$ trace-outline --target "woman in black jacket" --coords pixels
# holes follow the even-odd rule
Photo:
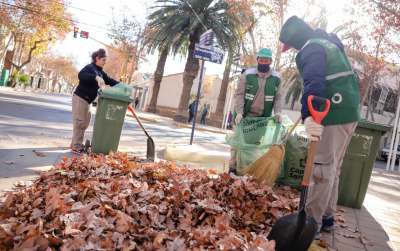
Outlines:
[[[79,84],[74,93],[72,100],[73,133],[71,148],[72,148],[71,153],[79,154],[86,153],[82,145],[85,131],[89,126],[91,118],[91,104],[96,98],[99,87],[103,84],[113,86],[119,83],[118,81],[109,77],[103,70],[107,60],[106,50],[100,49],[92,54],[92,63],[85,66],[78,74]]]

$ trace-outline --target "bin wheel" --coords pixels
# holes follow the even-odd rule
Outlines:
[[[84,146],[85,151],[86,151],[90,148],[88,147],[91,147],[90,142],[90,141],[91,140],[87,139]]]

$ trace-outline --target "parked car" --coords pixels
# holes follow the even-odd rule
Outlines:
[[[384,160],[386,162],[388,161],[388,157],[390,149],[390,144],[389,144],[385,146],[381,152],[381,156]],[[396,157],[396,161],[398,164],[400,157],[400,145],[397,146]]]

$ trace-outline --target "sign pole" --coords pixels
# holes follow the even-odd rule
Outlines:
[[[198,88],[197,99],[196,97],[195,111],[193,120],[192,133],[191,131],[190,145],[192,145],[193,141],[195,127],[197,115],[199,102],[200,94],[201,90],[201,86],[203,74],[204,64],[204,60],[202,60],[201,70],[200,75]]]

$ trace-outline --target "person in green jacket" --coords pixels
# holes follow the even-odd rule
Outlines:
[[[259,50],[257,57],[257,67],[248,69],[242,74],[236,90],[236,95],[235,108],[233,116],[233,120],[236,124],[240,124],[243,118],[264,117],[271,117],[272,113],[272,109],[274,109],[274,115],[281,123],[282,103],[282,87],[279,73],[271,69],[270,65],[272,62],[272,51],[268,48],[263,48]],[[237,162],[236,158],[237,150],[233,148],[231,150],[231,158],[229,162],[229,173],[232,173],[242,175],[242,173],[237,173],[236,168]]]
[[[331,231],[335,230],[334,221],[334,214],[338,197],[338,189],[340,169],[348,145],[360,118],[358,106],[360,101],[357,83],[342,43],[336,34],[329,34],[321,29],[314,30],[301,19],[296,16],[291,16],[282,27],[279,40],[284,44],[282,51],[286,51],[292,47],[299,51],[296,57],[296,64],[304,85],[304,92],[301,100],[302,106],[301,113],[308,139],[312,141],[318,141],[309,190],[308,201],[305,211],[317,221],[319,230],[314,238],[318,239],[322,237],[320,230]],[[327,115],[322,121],[321,125],[315,123],[308,108],[307,101],[309,94],[331,100],[331,107]],[[314,110],[323,110],[324,106],[313,104]]]

